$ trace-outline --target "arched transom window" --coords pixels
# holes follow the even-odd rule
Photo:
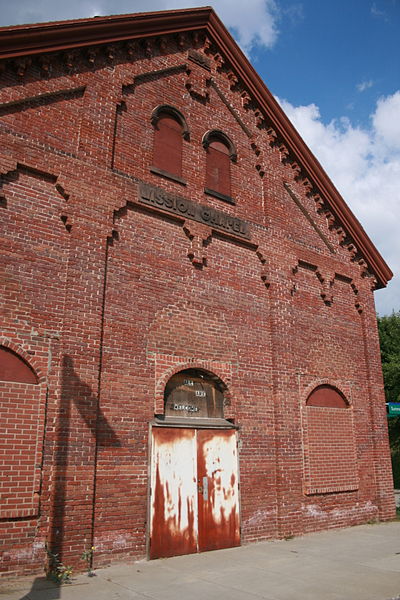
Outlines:
[[[221,380],[210,372],[199,369],[187,369],[175,374],[167,383],[164,397],[166,417],[217,418],[223,418],[224,389]]]

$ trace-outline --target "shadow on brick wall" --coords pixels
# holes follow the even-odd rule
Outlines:
[[[98,447],[121,447],[121,442],[99,407],[97,393],[79,377],[75,370],[73,358],[65,354],[62,363],[60,400],[52,452],[47,455],[46,460],[53,458],[53,488],[50,511],[51,517],[51,527],[48,538],[48,548],[52,554],[57,554],[61,563],[64,563],[65,546],[79,546],[77,552],[72,556],[65,557],[65,564],[78,562],[83,551],[82,539],[86,537],[88,546],[92,546],[94,531],[94,502],[96,487],[96,463]],[[62,586],[49,581],[45,576],[35,577],[29,592],[25,592],[19,600],[58,600],[62,594]],[[74,464],[81,474],[86,473],[87,492],[83,498],[81,486],[81,496],[74,499],[68,497],[67,484]],[[79,427],[87,427],[87,433],[80,431]],[[82,561],[82,571],[86,567]],[[51,447],[48,439],[46,446]],[[77,419],[76,410],[81,419]]]
[[[94,527],[94,501],[96,489],[96,464],[98,447],[121,447],[121,442],[103,414],[99,406],[97,393],[79,377],[75,370],[73,358],[65,354],[62,363],[61,393],[56,432],[54,455],[54,473],[52,507],[52,524],[48,541],[48,547],[53,554],[58,554],[60,562],[64,562],[65,547],[78,547],[76,555],[72,556],[70,549],[64,564],[75,563],[85,549],[82,540],[86,539],[89,549],[93,543]],[[76,479],[71,487],[71,479],[76,473]],[[77,418],[76,411],[81,418]],[[87,432],[83,431],[86,425]]]

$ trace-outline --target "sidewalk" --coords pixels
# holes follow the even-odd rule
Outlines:
[[[90,578],[84,575],[75,576],[72,584],[57,587],[42,578],[22,579],[15,583],[0,582],[0,600],[216,600],[387,600],[400,597],[400,521],[389,523],[375,524],[311,534],[289,540],[265,542],[238,548],[152,561],[118,565],[98,570],[96,577]]]

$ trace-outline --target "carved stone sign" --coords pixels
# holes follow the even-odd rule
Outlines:
[[[160,188],[147,184],[141,183],[139,187],[139,202],[182,217],[186,219],[190,219],[204,224],[217,230],[223,231],[232,235],[250,240],[250,232],[248,223],[236,217],[230,216],[223,212],[210,207],[201,205],[182,197],[170,193]]]

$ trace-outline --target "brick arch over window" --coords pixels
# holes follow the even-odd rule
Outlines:
[[[237,158],[236,148],[233,143],[227,135],[221,131],[217,130],[210,130],[203,137],[202,144],[206,151],[206,177],[205,192],[220,199],[233,203],[231,187],[231,162],[236,162]]]
[[[352,410],[344,395],[338,389],[328,385],[320,385],[309,394],[304,409],[303,421],[304,455],[304,485],[306,494],[322,494],[338,492],[351,491],[358,489],[358,472],[356,450],[356,444]]]
[[[182,183],[186,183],[182,178],[182,167],[183,139],[189,140],[189,130],[185,118],[181,112],[174,107],[167,105],[160,105],[154,109],[151,118],[151,122],[154,128],[153,160],[153,164],[151,168],[152,172],[177,180]]]
[[[346,408],[350,406],[343,394],[333,387],[328,385],[321,385],[313,390],[309,396],[306,402],[306,406],[312,406],[332,408]]]
[[[38,378],[34,370],[27,362],[11,349],[0,345],[0,381],[14,382],[32,384],[38,384]]]

